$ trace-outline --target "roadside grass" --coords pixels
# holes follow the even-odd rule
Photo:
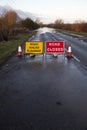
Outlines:
[[[81,32],[77,32],[71,31],[67,31],[68,33],[72,35],[73,34],[84,36],[87,36],[87,33]]]
[[[18,43],[21,43],[24,47],[25,41],[27,41],[29,37],[30,37],[36,33],[37,32],[33,31],[28,34],[23,34],[19,35],[14,39],[12,39],[8,41],[4,41],[0,42],[0,64],[1,66],[3,62],[4,63],[14,52],[16,52],[18,45]]]
[[[59,29],[56,31],[63,33],[65,33],[74,37],[75,37],[76,34],[76,38],[78,35],[87,37],[87,33],[83,32],[77,32],[65,30]],[[74,33],[75,35],[73,35]]]

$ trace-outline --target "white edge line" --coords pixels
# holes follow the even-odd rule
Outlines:
[[[80,61],[76,56],[72,55],[72,56],[76,61],[80,63]],[[65,50],[66,51],[67,51],[66,47]]]
[[[80,62],[80,61],[76,56],[72,55],[74,59],[78,62]]]

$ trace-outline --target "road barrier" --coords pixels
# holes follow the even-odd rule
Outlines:
[[[65,45],[64,41],[47,41],[44,43],[41,41],[26,41],[25,44],[25,51],[24,51],[26,56],[27,55],[28,55],[29,53],[30,57],[35,57],[35,55],[40,54],[44,54],[42,55],[47,54],[51,54],[55,57],[56,57],[60,54],[65,54]],[[68,58],[72,58],[72,53],[71,44],[68,44],[67,57]],[[19,44],[18,47],[18,55],[19,57],[23,55],[22,54],[21,44]]]

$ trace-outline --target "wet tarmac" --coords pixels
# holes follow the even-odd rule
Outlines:
[[[28,56],[23,57],[19,59],[16,55],[12,58],[1,68],[0,73],[0,130],[86,130],[87,126],[87,75],[84,69],[75,61],[73,59],[69,60],[63,55],[59,55],[57,58],[53,58],[53,56],[51,55],[39,55],[41,56],[37,56],[33,59],[32,59]]]
[[[29,54],[28,56],[24,55],[21,58],[17,57],[17,54],[12,56],[0,69],[0,130],[87,130],[87,70],[85,66],[79,62],[78,62],[74,59],[73,58],[68,60],[66,56],[64,55],[60,55],[59,54],[57,58],[55,58],[51,55],[46,55],[44,52],[44,55],[36,55],[35,58],[30,58]],[[31,40],[44,40],[42,41],[50,40],[50,35],[47,35],[46,30],[47,32],[47,28],[45,28],[45,30],[40,29],[37,35],[32,37]],[[51,29],[52,32],[55,31]],[[42,34],[40,35],[41,30]]]

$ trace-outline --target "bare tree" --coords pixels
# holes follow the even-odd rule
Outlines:
[[[5,24],[6,22],[7,27],[9,27],[15,25],[17,20],[17,13],[13,11],[9,11],[5,14],[4,19]]]
[[[61,29],[63,27],[64,23],[62,19],[57,19],[56,21],[55,19],[54,26],[56,28]]]
[[[76,20],[72,25],[72,30],[77,32],[81,32],[84,31],[86,23],[85,21],[81,20]]]
[[[35,23],[36,23],[41,26],[43,25],[43,24],[39,18],[38,17],[35,21]]]

